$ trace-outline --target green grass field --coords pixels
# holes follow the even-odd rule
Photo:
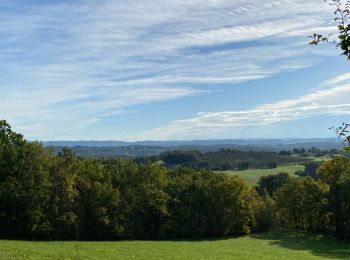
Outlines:
[[[350,244],[333,240],[322,239],[322,237],[296,233],[263,233],[265,234],[251,235],[242,237],[219,240],[189,241],[133,241],[111,242],[33,242],[11,241],[0,241],[0,259],[248,259],[274,259],[278,260],[285,259],[350,259]]]
[[[302,158],[308,159],[312,161],[318,162],[322,162],[327,161],[332,159],[334,157],[327,155],[323,156],[317,157],[313,156],[305,157]]]
[[[250,169],[242,171],[218,171],[218,173],[223,173],[231,175],[237,175],[241,176],[246,180],[249,185],[254,186],[256,185],[261,177],[273,174],[277,174],[281,172],[285,172],[289,174],[291,176],[296,177],[295,172],[299,170],[304,170],[304,166],[302,165],[289,165],[287,166],[280,166],[276,168],[272,169]]]

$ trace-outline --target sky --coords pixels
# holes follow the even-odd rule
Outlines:
[[[335,137],[329,128],[350,121],[350,64],[333,45],[310,46],[308,36],[317,33],[328,34],[334,32],[333,9],[321,0],[151,0],[116,1],[92,0],[88,1],[70,0],[57,1],[23,0],[0,1],[0,118],[8,121],[15,131],[22,133],[28,140],[123,140],[127,141],[146,140],[232,139],[245,138],[290,138]]]

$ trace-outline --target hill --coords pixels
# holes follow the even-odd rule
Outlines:
[[[69,147],[78,155],[84,157],[111,157],[118,156],[128,158],[142,157],[147,156],[158,155],[166,151],[179,150],[183,150],[187,151],[192,150],[197,150],[203,153],[210,152],[215,152],[224,149],[229,149],[247,151],[266,151],[277,152],[281,150],[291,150],[294,148],[303,148],[308,149],[314,147],[316,147],[322,150],[339,149],[343,146],[342,145],[337,138],[330,138],[326,139],[250,139],[214,140],[171,141],[144,141],[134,142],[112,141],[52,141],[42,142],[45,147],[54,146],[58,151],[63,147]]]

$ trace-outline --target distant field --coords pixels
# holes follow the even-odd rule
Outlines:
[[[293,174],[299,170],[304,170],[304,166],[302,165],[289,165],[287,166],[280,166],[276,168],[272,169],[250,169],[242,171],[218,171],[218,172],[227,174],[232,175],[237,175],[241,176],[246,180],[249,185],[254,186],[256,185],[261,177],[273,174],[279,174],[277,173],[283,172],[287,173],[291,176],[295,177],[297,176]]]
[[[320,162],[321,162],[330,160],[334,157],[327,155],[319,157],[312,156],[308,157],[304,157],[307,159],[309,159],[313,161]],[[336,157],[338,156],[333,156]]]
[[[350,259],[350,245],[343,242],[339,242],[332,240],[327,240],[320,237],[294,233],[275,234],[275,232],[221,240],[191,241],[135,241],[113,242],[33,242],[11,241],[0,241],[0,259],[241,259],[245,260],[260,259],[280,260],[299,259]]]

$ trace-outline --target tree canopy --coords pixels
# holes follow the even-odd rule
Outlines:
[[[333,159],[322,164],[318,171],[318,178],[290,177],[286,174],[263,177],[256,188],[248,186],[242,178],[189,167],[179,167],[167,169],[157,162],[136,163],[131,160],[116,158],[102,159],[77,157],[71,150],[65,148],[57,153],[50,149],[46,149],[39,143],[27,142],[22,135],[15,133],[5,121],[0,121],[0,239],[41,239],[70,240],[74,239],[91,240],[186,238],[219,237],[267,230],[272,227],[278,227],[320,232],[342,238],[350,239],[350,160],[342,157]],[[223,153],[232,155],[232,150]],[[181,154],[180,159],[188,158]],[[197,157],[189,156],[192,161]]]

